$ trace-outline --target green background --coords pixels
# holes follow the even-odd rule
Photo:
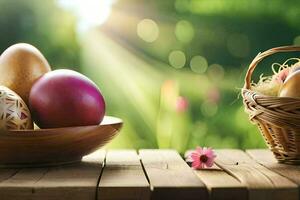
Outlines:
[[[247,0],[165,0],[119,0],[112,3],[110,15],[103,24],[91,26],[83,31],[79,29],[79,19],[73,12],[61,6],[57,1],[49,0],[0,0],[0,52],[15,43],[26,42],[36,46],[47,58],[53,69],[70,68],[81,72],[97,83],[106,99],[107,105],[107,114],[122,118],[125,123],[122,131],[107,147],[112,148],[175,148],[181,152],[199,145],[217,148],[253,148],[266,147],[256,127],[250,123],[243,107],[240,93],[248,65],[258,52],[277,46],[300,44],[299,1],[271,0],[273,1]],[[270,74],[270,65],[274,62],[282,62],[294,54],[275,55],[261,63],[255,74],[254,81],[262,73]],[[101,7],[94,9],[89,12],[101,12]]]

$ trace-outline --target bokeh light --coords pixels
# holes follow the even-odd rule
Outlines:
[[[92,27],[96,26],[101,25],[107,20],[111,12],[112,5],[117,1],[115,0],[84,0],[86,1],[78,0],[57,0],[58,5],[64,9],[69,10],[77,17],[78,21],[77,27],[77,31],[80,33],[85,31]]]
[[[224,77],[224,73],[225,73],[224,69],[221,65],[217,64],[213,64],[209,66],[207,71],[208,75],[211,79],[221,81]]]
[[[174,50],[176,51],[172,51],[169,55],[169,61],[170,65],[174,67],[175,68],[180,68],[184,67],[184,66],[186,62],[186,57],[184,53],[185,52],[183,52],[179,50]]]
[[[195,34],[194,28],[192,24],[188,21],[184,20],[180,20],[182,21],[177,22],[175,30],[175,33],[176,37],[180,42],[185,43],[189,43],[193,38]]]
[[[196,56],[192,57],[192,58],[190,62],[190,66],[192,71],[198,73],[205,73],[207,69],[208,65],[208,63],[206,59],[204,57],[200,56]]]
[[[227,46],[229,53],[236,57],[241,58],[243,58],[249,55],[250,49],[250,42],[248,36],[243,34],[233,34],[229,36],[227,40]]]
[[[144,19],[140,21],[137,26],[137,34],[140,38],[146,42],[150,42],[149,43],[153,42],[158,38],[159,34],[159,28],[156,22],[150,19]]]

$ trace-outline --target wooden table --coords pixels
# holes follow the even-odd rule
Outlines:
[[[264,199],[299,199],[300,171],[300,166],[278,164],[271,153],[267,150],[249,150],[245,151],[229,149],[230,150],[216,150],[217,158],[213,168],[195,171],[190,168],[175,150],[142,150],[138,151],[132,150],[100,150],[85,157],[81,163],[57,167],[17,169],[0,169],[0,199],[25,200],[32,199],[53,200],[70,199],[74,200],[117,199],[201,199],[251,199],[259,200]]]

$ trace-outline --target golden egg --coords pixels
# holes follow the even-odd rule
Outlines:
[[[0,129],[11,130],[32,129],[33,127],[33,123],[32,121],[30,112],[27,106],[20,96],[8,88],[4,86],[0,86]]]
[[[51,70],[51,69],[47,61],[40,51],[32,45],[23,43],[19,43],[11,46],[4,51],[0,57],[0,85],[3,85],[9,88],[18,94],[25,102],[28,106],[28,99],[31,87],[36,80],[42,75]]]
[[[279,92],[279,96],[282,97],[293,97],[300,98],[300,71],[298,70],[295,71],[291,73],[284,82]]]
[[[292,72],[296,72],[296,71],[300,70],[300,62],[297,63],[292,66]]]

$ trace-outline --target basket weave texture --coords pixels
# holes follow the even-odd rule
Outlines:
[[[249,115],[251,121],[257,125],[269,148],[273,153],[278,161],[282,163],[295,164],[300,164],[300,98],[278,97],[267,96],[251,90],[251,79],[253,72],[260,61],[273,54],[281,52],[287,52],[300,51],[300,46],[285,46],[274,48],[258,54],[251,63],[245,77],[245,84],[242,90],[243,101],[246,111]]]

